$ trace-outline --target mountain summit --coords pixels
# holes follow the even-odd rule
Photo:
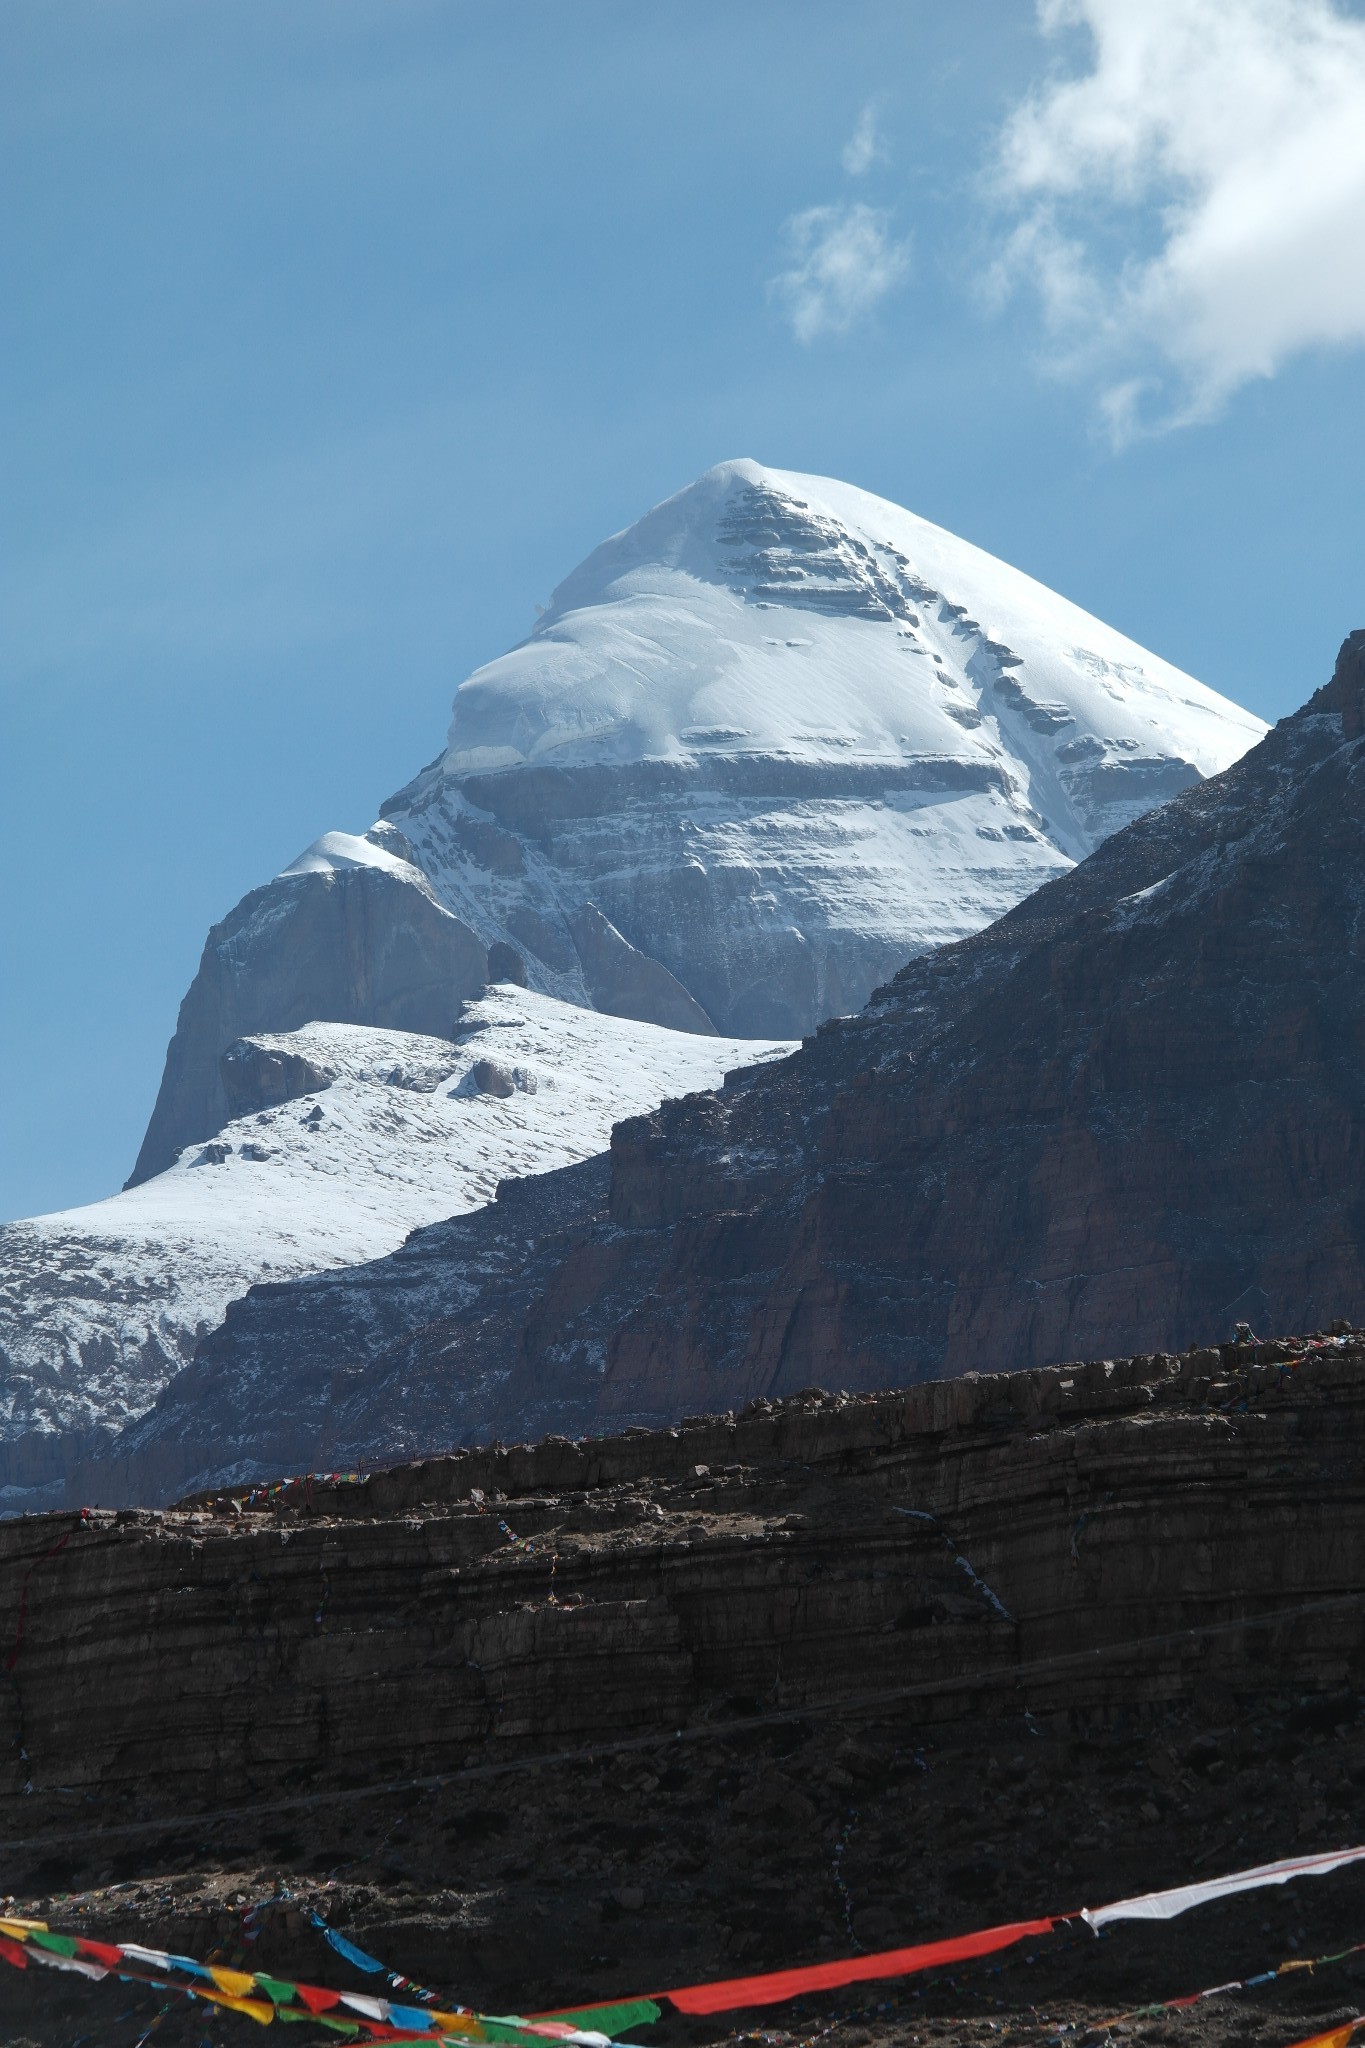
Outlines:
[[[886,501],[844,484],[735,461],[720,465],[599,548],[560,585],[529,639],[460,684],[445,752],[387,804],[364,837],[329,833],[213,930],[184,1005],[133,1182],[160,1171],[227,1121],[219,1058],[239,1036],[325,1020],[448,1035],[458,1001],[490,979],[513,979],[562,1000],[672,1028],[779,1039],[809,1033],[825,1016],[853,1011],[908,957],[982,927],[1136,816],[1239,757],[1264,731],[1262,723],[1007,565]]]

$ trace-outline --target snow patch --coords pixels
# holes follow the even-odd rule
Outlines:
[[[295,1032],[258,1034],[248,1042],[299,1055],[330,1079],[310,1094],[235,1119],[207,1144],[188,1147],[169,1171],[103,1202],[0,1227],[0,1435],[97,1426],[116,1428],[145,1411],[204,1334],[251,1284],[361,1262],[395,1249],[412,1230],[493,1200],[501,1180],[548,1171],[606,1150],[613,1124],[675,1096],[719,1085],[728,1069],[785,1054],[790,1045],[696,1035],[610,1017],[513,986],[497,986],[464,1008],[456,1041],[333,1023],[312,1023]],[[506,1096],[476,1085],[472,1070],[486,1061],[518,1077]]]

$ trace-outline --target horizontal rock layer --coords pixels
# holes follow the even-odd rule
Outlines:
[[[106,1812],[125,1798],[211,1804],[459,1767],[466,1759],[581,1746],[745,1712],[838,1709],[871,1694],[903,1692],[912,1717],[1089,1707],[1169,1700],[1199,1679],[1309,1690],[1358,1682],[1365,1645],[1365,1340],[1356,1334],[1317,1347],[1245,1346],[947,1382],[861,1399],[812,1393],[660,1432],[484,1450],[389,1470],[353,1486],[314,1482],[256,1507],[204,1495],[168,1512],[48,1516],[0,1526],[0,1596],[15,1680],[0,1704],[11,1763],[4,1794],[85,1787]]]

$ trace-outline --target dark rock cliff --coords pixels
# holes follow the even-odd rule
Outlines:
[[[1328,1342],[1244,1345],[946,1382],[870,1397],[804,1395],[660,1432],[478,1451],[381,1472],[359,1486],[308,1482],[257,1505],[204,1495],[170,1512],[41,1517],[0,1525],[0,1612],[13,1616],[13,1684],[0,1703],[12,1798],[28,1786],[212,1800],[246,1783],[258,1799],[278,1787],[446,1768],[475,1748],[508,1754],[685,1727],[738,1700],[775,1710],[843,1706],[896,1687],[930,1720],[1005,1706],[1037,1713],[1164,1701],[1211,1677],[1236,1689],[1358,1686],[1364,1675],[1359,1561],[1365,1502],[1365,1338],[1350,1332]]]
[[[1134,824],[983,933],[913,962],[857,1016],[830,1024],[790,1059],[616,1128],[609,1166],[512,1192],[489,1213],[418,1234],[398,1256],[342,1275],[252,1291],[121,1447],[122,1463],[79,1479],[86,1498],[162,1498],[197,1472],[265,1470],[428,1449],[489,1434],[666,1420],[812,1384],[872,1389],[990,1366],[1170,1345],[1181,1332],[1221,1338],[1236,1319],[1300,1328],[1358,1309],[1365,1293],[1365,738],[1365,632],[1345,642],[1332,682],[1234,767]]]

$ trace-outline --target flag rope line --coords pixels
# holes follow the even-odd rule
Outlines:
[[[1096,1933],[1115,1920],[1172,1919],[1199,1905],[1242,1893],[1287,1883],[1298,1877],[1323,1875],[1365,1859],[1365,1845],[1252,1867],[1202,1882],[1120,1900],[1098,1908],[1081,1908],[1042,1919],[1002,1925],[950,1940],[810,1966],[651,1992],[652,1999],[665,1998],[681,2012],[706,2014],[783,2001],[807,1992],[911,1973],[996,1951],[1079,1918]]]
[[[1348,1959],[1365,1951],[1365,1941],[1334,1953],[1313,1958],[1288,1958],[1276,1967],[1241,1979],[1217,1984],[1194,1993],[1150,2003],[1088,2024],[1087,2032],[1097,2033],[1136,2020],[1157,2017],[1164,2013],[1186,2010],[1211,1998],[1259,1988],[1301,1971],[1314,1971]]]
[[[1026,1661],[996,1671],[950,1677],[659,1732],[402,1779],[271,1799],[270,1813],[347,1803],[401,1792],[429,1790],[635,1752],[658,1750],[831,1715],[853,1714],[911,1699],[1020,1684],[1043,1673],[1180,1642],[1209,1639],[1355,1605],[1365,1599],[1365,1589],[1222,1622],[1202,1624]],[[225,1821],[260,1817],[257,1803],[177,1812],[152,1820],[116,1822],[0,1840],[0,1855],[62,1844],[159,1833],[181,1826],[211,1827]]]

